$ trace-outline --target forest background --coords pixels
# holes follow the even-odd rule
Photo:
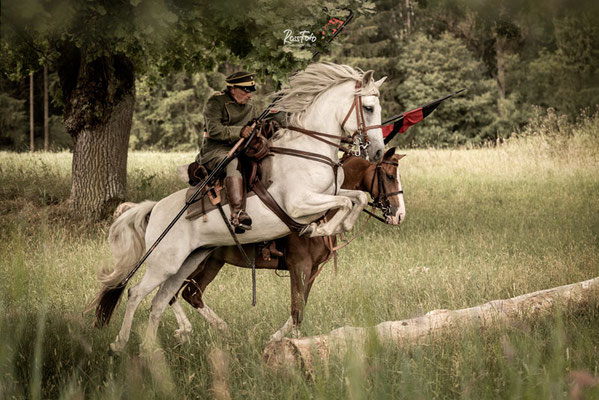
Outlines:
[[[442,105],[434,114],[395,139],[393,144],[405,147],[435,147],[476,146],[503,140],[520,131],[536,114],[553,113],[573,122],[585,115],[594,114],[599,103],[599,6],[593,1],[530,0],[493,2],[454,0],[378,0],[361,3],[362,12],[334,42],[331,51],[320,59],[376,70],[376,77],[389,76],[380,95],[384,119],[416,107],[443,95],[464,88],[466,92]],[[243,57],[231,55],[230,60],[201,72],[182,69],[163,73],[157,68],[148,68],[136,78],[136,99],[129,148],[135,150],[197,150],[203,128],[202,108],[211,94],[224,88],[224,76],[244,66]],[[64,104],[57,71],[50,64],[45,85],[43,68],[33,71],[33,148],[51,150],[72,149],[73,142],[63,125]],[[0,79],[0,150],[30,151],[30,77],[15,73],[11,74],[5,69]],[[258,106],[266,105],[270,94],[289,77],[282,74],[259,72]],[[44,143],[44,86],[47,90],[49,139]]]

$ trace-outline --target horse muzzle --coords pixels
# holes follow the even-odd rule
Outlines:
[[[391,210],[396,212],[392,215],[387,215],[385,216],[385,220],[386,224],[393,225],[399,225],[403,222],[405,218],[405,214],[400,212],[400,210]]]

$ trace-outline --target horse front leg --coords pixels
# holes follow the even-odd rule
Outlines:
[[[343,229],[346,231],[350,231],[353,227],[357,221],[359,217],[362,210],[366,207],[368,203],[368,199],[367,195],[363,192],[358,190],[351,190],[341,189],[338,194],[352,199],[353,207],[351,211],[348,215],[343,222]]]
[[[300,337],[300,328],[303,317],[303,312],[305,304],[305,293],[308,283],[315,257],[319,256],[318,250],[311,246],[315,240],[304,237],[300,237],[296,234],[292,234],[287,238],[286,245],[286,263],[290,273],[291,309],[291,316],[279,330],[270,337],[270,341],[280,340],[291,331],[294,337]]]
[[[200,313],[208,323],[219,330],[223,333],[228,333],[228,324],[223,320],[209,307],[205,303],[203,299],[203,294],[206,288],[215,278],[224,264],[222,260],[217,257],[211,256],[189,277],[189,282],[182,292],[182,297]]]
[[[179,328],[175,331],[174,336],[178,343],[183,344],[188,341],[188,339],[192,331],[192,326],[183,309],[176,297],[172,299],[170,304],[177,321]]]
[[[327,210],[338,209],[337,213],[327,222],[323,224],[312,222],[308,227],[307,232],[310,232],[310,237],[327,236],[341,232],[343,228],[342,223],[352,210],[353,205],[351,199],[345,196],[336,196],[317,193],[311,193],[307,196],[303,196],[299,199],[290,195],[294,202],[285,202],[285,208],[291,217],[296,218],[312,215],[324,214]]]

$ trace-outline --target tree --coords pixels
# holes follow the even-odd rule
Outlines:
[[[0,114],[0,147],[24,148],[25,144],[25,135],[27,123],[27,117],[24,111],[24,106],[25,100],[18,100],[11,97],[5,93],[0,93],[0,109],[3,111]]]
[[[137,100],[133,122],[132,136],[130,142],[130,148],[135,149],[151,148],[158,149],[195,150],[201,136],[203,125],[203,107],[206,99],[215,91],[209,87],[206,75],[200,73],[190,74],[182,72],[172,74],[161,79],[153,80],[146,78],[139,79],[137,83]],[[213,73],[208,76],[221,75],[222,85],[217,86],[218,90],[225,87],[223,74]]]
[[[445,33],[435,40],[420,33],[413,36],[402,50],[403,57],[398,60],[397,67],[404,81],[397,88],[395,93],[402,110],[414,108],[440,96],[463,88],[467,89],[467,95],[458,97],[447,102],[420,124],[413,127],[397,139],[399,144],[415,146],[444,146],[463,144],[467,142],[479,144],[482,140],[495,139],[496,135],[495,126],[498,116],[493,106],[497,101],[498,96],[494,80],[484,77],[484,67],[473,55],[460,40],[449,33]]]
[[[218,63],[226,61],[242,64],[262,75],[267,73],[280,81],[289,72],[300,67],[310,59],[311,51],[283,46],[283,29],[313,29],[322,23],[322,4],[314,0],[291,4],[281,0],[232,0],[219,2],[186,0],[91,0],[83,2],[76,0],[47,1],[41,0],[3,0],[2,5],[0,69],[6,74],[19,76],[30,70],[37,70],[41,64],[51,64],[58,69],[64,105],[64,126],[74,141],[72,183],[69,209],[73,215],[96,219],[108,215],[114,206],[125,198],[127,151],[135,99],[135,78],[153,68],[161,75],[183,70],[196,71],[210,71]],[[359,1],[338,2],[336,6],[356,6]]]

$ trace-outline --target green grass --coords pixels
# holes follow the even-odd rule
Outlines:
[[[96,269],[111,263],[106,240],[109,222],[92,225],[68,220],[64,211],[70,183],[70,154],[0,154],[0,388],[0,398],[210,398],[210,369],[207,356],[213,346],[223,347],[229,354],[232,398],[409,398],[567,398],[571,387],[569,372],[583,370],[597,377],[599,358],[599,301],[593,298],[587,308],[556,313],[549,319],[523,321],[482,334],[474,327],[466,327],[450,337],[432,337],[427,344],[385,347],[373,341],[363,356],[352,355],[317,366],[314,380],[307,380],[299,373],[279,375],[265,368],[260,357],[268,337],[287,320],[289,307],[289,281],[267,271],[258,271],[258,307],[252,308],[250,271],[227,266],[210,286],[204,299],[230,325],[231,337],[223,338],[186,305],[194,330],[190,343],[178,348],[171,334],[177,325],[171,312],[166,311],[159,332],[169,370],[155,374],[138,350],[149,312],[149,300],[142,303],[136,316],[131,340],[124,355],[113,357],[107,351],[121,324],[124,306],[118,308],[112,324],[101,331],[92,327],[92,316],[81,313],[97,292]],[[365,326],[414,317],[435,309],[457,309],[599,276],[599,129],[596,118],[565,139],[545,135],[520,138],[496,148],[461,150],[408,150],[401,167],[408,219],[400,228],[370,222],[365,234],[340,252],[339,274],[335,277],[330,264],[316,281],[306,312],[303,335],[317,335],[345,325]],[[183,186],[175,176],[174,167],[192,159],[194,154],[131,153],[129,160],[129,200],[158,199]],[[589,398],[599,396],[599,388],[586,388]]]

